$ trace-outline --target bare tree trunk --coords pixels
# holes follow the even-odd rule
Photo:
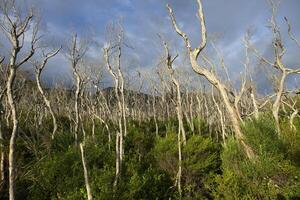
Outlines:
[[[80,145],[80,147],[82,162],[84,173],[85,183],[88,199],[88,200],[92,200],[93,199],[92,194],[92,192],[89,181],[88,174],[87,166],[84,154],[84,146],[81,142]]]
[[[6,179],[5,174],[5,148],[3,142],[4,144],[4,135],[2,129],[2,125],[0,121],[0,153],[1,151],[0,158],[0,193],[3,193],[3,188],[5,184]]]
[[[250,96],[251,94],[252,103],[254,107],[254,113],[255,119],[258,119],[259,117],[259,111],[258,107],[254,94],[252,90],[251,89],[251,93]]]
[[[127,135],[127,128],[126,113],[126,109],[124,91],[124,78],[123,74],[121,70],[121,52],[122,54],[121,47],[121,36],[119,39],[119,43],[118,52],[119,50],[118,57],[118,73],[120,86],[121,102],[119,98],[119,103],[122,105],[119,105],[120,112],[123,120],[123,129],[122,127],[122,123],[121,126],[120,139],[119,143],[120,153],[120,173],[121,171],[123,161],[124,153],[124,146],[123,148],[124,142],[124,137],[128,136]]]
[[[4,141],[5,137],[2,128],[2,113],[3,115],[1,108],[0,111],[0,153],[1,151],[0,158],[0,192],[2,192],[2,187],[5,183],[5,154]],[[3,97],[6,92],[6,89],[3,89],[0,94],[0,108],[2,107],[2,103]],[[1,65],[1,61],[0,63]]]
[[[183,120],[182,103],[180,88],[179,82],[178,82],[174,76],[175,71],[172,66],[174,61],[178,56],[177,54],[173,59],[171,56],[166,42],[164,42],[165,52],[167,57],[166,59],[166,63],[168,68],[170,72],[171,79],[176,88],[176,107],[178,122],[178,171],[176,181],[178,187],[178,191],[181,199],[182,195],[181,179],[182,175],[182,146],[181,144],[183,141],[183,145],[186,145],[186,136],[183,124]],[[182,138],[182,142],[181,143],[181,138]]]
[[[115,179],[114,186],[117,186],[118,180],[120,178],[122,165],[124,151],[123,150],[123,136],[124,132],[123,131],[124,115],[121,97],[120,96],[120,90],[122,90],[122,85],[120,88],[120,82],[119,80],[120,76],[115,73],[110,63],[110,56],[109,54],[112,49],[112,47],[107,47],[109,48],[104,48],[104,56],[106,63],[109,72],[113,78],[115,83],[114,88],[114,90],[117,102],[117,108],[118,108],[117,112],[118,116],[117,115],[118,119],[119,132],[117,132],[116,137],[116,174]],[[120,59],[121,51],[119,48],[119,52],[118,59]],[[118,61],[119,65],[120,61]],[[120,68],[120,66],[117,67]]]
[[[77,34],[72,35],[72,42],[68,53],[69,59],[71,62],[71,66],[73,70],[73,73],[75,77],[76,81],[75,101],[74,109],[75,107],[75,118],[74,131],[75,145],[79,144],[78,143],[78,134],[80,122],[79,115],[80,98],[83,82],[78,70],[78,65],[79,63],[85,55],[87,48],[86,44],[80,43],[78,41]]]
[[[220,116],[219,115],[220,119],[221,126],[222,136],[223,144],[226,145],[226,134],[224,121],[223,114],[222,110],[221,110],[219,105],[216,101],[214,96],[213,87],[212,90],[212,99],[215,105]]]
[[[79,97],[80,93],[81,79],[79,75],[75,69],[74,74],[76,78],[76,83],[75,100],[75,121],[74,132],[75,140],[75,144],[78,144],[78,137],[79,121]]]
[[[156,99],[155,95],[153,95],[153,99],[152,104],[153,114],[155,125],[155,131],[157,138],[159,136],[158,133],[158,126],[157,122],[156,109]]]
[[[210,126],[207,127],[209,128],[209,132],[211,132],[211,129],[209,117],[209,112],[207,98],[203,98],[204,100],[205,114],[206,123]]]
[[[195,129],[194,124],[193,107],[193,101],[194,103],[193,99],[193,95],[190,95],[189,111],[190,121],[191,130],[194,134]]]
[[[283,102],[283,106],[286,105],[290,108],[293,112],[289,118],[290,118],[289,123],[291,129],[295,131],[296,131],[297,128],[296,127],[294,124],[294,118],[298,115],[299,111],[298,108],[295,108],[297,103],[297,99],[296,101],[291,98],[291,100],[293,103],[294,104],[290,104],[284,101],[281,102]]]
[[[234,101],[234,106],[238,117],[240,122],[243,122],[243,120],[240,113],[239,104],[243,95],[244,91],[245,91],[246,79],[245,77],[242,81],[242,85],[239,93],[235,96]]]
[[[124,130],[124,135],[126,138],[127,134],[127,129],[126,112],[126,108],[124,92],[124,77],[122,72],[120,68],[120,62],[119,64],[118,73],[120,80],[120,92],[121,96],[122,110],[122,114]],[[118,50],[120,51],[119,58],[119,63],[121,59],[121,49]]]
[[[298,115],[299,111],[298,109],[295,109],[290,118],[289,124],[290,122],[290,127],[292,130],[296,130],[296,126],[294,124],[294,118]]]
[[[18,121],[16,107],[13,96],[13,86],[16,74],[16,70],[13,63],[12,63],[10,68],[9,70],[9,74],[7,82],[7,93],[8,103],[11,109],[13,125],[13,127],[10,139],[9,148],[9,198],[10,200],[14,200],[15,198],[15,182],[16,178],[15,159],[15,149],[17,136],[18,126]],[[15,61],[10,61],[13,62]]]
[[[0,185],[4,184],[5,178],[5,150],[3,142],[4,140],[4,135],[2,129],[2,124],[0,121],[0,149],[1,153],[0,158],[0,177],[1,175],[0,181]],[[2,187],[0,187],[0,191],[2,191]]]
[[[93,115],[92,118],[92,138],[95,139],[95,119]]]
[[[87,141],[86,140],[87,137],[86,132],[84,128],[84,125],[82,115],[79,115],[79,118],[81,123],[80,124],[82,132],[83,137],[83,141]]]
[[[202,6],[201,0],[197,0],[198,6],[198,15],[201,23],[202,37],[202,41],[200,45],[194,49],[192,49],[189,39],[185,33],[178,27],[172,8],[168,5],[167,6],[173,26],[176,32],[181,36],[184,41],[189,54],[190,61],[193,69],[196,73],[200,75],[205,77],[212,85],[218,89],[221,96],[228,112],[228,116],[230,120],[237,139],[242,145],[245,152],[248,158],[252,159],[254,157],[254,153],[251,147],[246,144],[245,140],[240,127],[240,123],[238,115],[235,110],[230,101],[227,92],[228,90],[225,85],[221,83],[217,76],[211,71],[199,65],[197,61],[201,51],[205,48],[206,44],[206,28],[204,16]]]
[[[186,92],[185,90],[185,94],[184,99],[185,103],[184,105],[183,103],[183,108],[185,104],[185,110],[184,108],[183,111],[183,115],[185,118],[190,129],[193,134],[194,134],[193,119],[192,120],[193,116],[191,110],[192,104],[191,106],[192,102],[192,100],[190,103],[189,93],[188,89]]]
[[[36,66],[36,72],[35,74],[37,86],[40,93],[41,94],[45,104],[47,107],[49,111],[52,118],[53,128],[52,135],[52,139],[54,139],[55,134],[57,130],[57,124],[55,115],[52,108],[50,100],[46,97],[45,93],[41,85],[41,79],[40,81],[42,71],[47,63],[48,60],[56,55],[60,50],[61,49],[59,49],[54,52],[47,54],[44,59],[41,65],[40,66]]]
[[[5,109],[5,114],[4,118],[5,116],[6,126],[9,127],[10,125],[10,120],[11,112],[11,108],[10,108],[8,103],[8,99],[6,96],[5,100],[5,104],[6,110]]]
[[[252,149],[244,140],[244,135],[243,135],[240,127],[240,123],[238,119],[239,119],[235,109],[231,106],[230,101],[227,95],[225,88],[221,86],[218,87],[220,88],[218,88],[225,105],[228,112],[229,116],[228,116],[232,124],[236,137],[240,143],[241,143],[248,158],[254,158],[254,153]]]
[[[177,175],[176,180],[177,185],[180,198],[182,197],[181,179],[182,175],[182,155],[181,136],[180,131],[181,133],[180,128],[182,127],[179,127],[178,134],[178,138],[177,136],[178,140],[177,144],[178,146],[178,171]]]
[[[280,135],[281,133],[280,126],[279,111],[281,103],[281,101],[284,89],[284,83],[287,75],[285,70],[283,70],[282,73],[280,80],[276,97],[274,104],[273,102],[272,110],[273,116],[275,120],[276,129],[278,134]]]
[[[116,167],[115,176],[114,185],[116,188],[118,181],[121,171],[121,163],[120,156],[121,158],[120,153],[120,134],[118,131],[116,134],[116,148],[115,146],[116,152]]]

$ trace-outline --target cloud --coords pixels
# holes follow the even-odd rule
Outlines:
[[[172,6],[178,22],[182,28],[189,36],[193,44],[199,44],[201,37],[200,30],[200,26],[196,16],[197,10],[197,5],[195,0],[147,0],[143,1],[139,0],[88,0],[84,1],[80,0],[28,0],[28,4],[32,3],[39,9],[43,19],[42,31],[47,37],[50,47],[56,48],[60,44],[65,45],[73,32],[77,32],[81,36],[91,35],[92,45],[88,57],[96,61],[101,60],[102,45],[105,41],[106,26],[110,21],[118,19],[122,17],[127,38],[133,49],[128,48],[124,48],[124,60],[127,60],[124,67],[134,71],[133,62],[137,67],[148,69],[144,71],[152,71],[148,68],[154,68],[158,59],[162,52],[161,43],[157,37],[157,33],[162,34],[170,44],[174,51],[184,52],[183,42],[174,31],[170,21],[168,15],[165,5],[168,3]],[[239,73],[243,70],[242,61],[245,52],[242,40],[245,34],[246,30],[250,27],[256,30],[252,40],[265,55],[271,55],[268,47],[270,40],[270,35],[267,27],[270,16],[270,10],[267,1],[257,0],[208,0],[203,2],[204,12],[206,18],[207,28],[209,36],[214,35],[219,35],[220,37],[217,42],[218,48],[222,50],[226,62],[234,79],[238,80]],[[293,26],[293,30],[298,38],[300,38],[300,25],[297,20],[300,19],[300,12],[297,11],[300,6],[300,1],[296,0],[290,0],[282,2],[278,14],[278,22],[284,33],[285,42],[290,50],[288,55],[284,60],[291,65],[296,65],[298,58],[297,49],[293,43],[287,39],[286,26],[282,16],[287,16]],[[54,60],[51,64],[54,69],[49,69],[44,77],[53,77],[58,70],[62,74],[68,72],[68,63],[61,57]],[[213,52],[210,48],[206,52]],[[179,56],[183,59],[184,55]]]

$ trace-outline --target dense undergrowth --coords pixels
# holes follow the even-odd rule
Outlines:
[[[195,133],[189,132],[187,143],[183,148],[183,160],[182,181],[183,199],[300,199],[300,121],[295,122],[297,130],[293,130],[289,127],[288,122],[282,121],[282,133],[280,137],[276,133],[274,124],[271,117],[267,115],[257,120],[246,121],[242,128],[247,140],[257,155],[254,161],[247,159],[233,137],[229,136],[225,145],[218,140],[217,133],[209,134],[206,125],[200,120],[195,120],[196,129]],[[176,133],[177,127],[176,121],[172,120],[166,123],[159,122],[159,137],[155,133],[154,121],[144,122],[128,121],[128,134],[125,139],[125,152],[121,178],[118,187],[114,187],[115,164],[114,139],[114,128],[111,124],[112,140],[109,146],[108,133],[100,124],[96,124],[95,137],[88,137],[85,147],[85,152],[94,199],[179,199],[177,188],[174,184],[178,167],[177,137]],[[83,172],[79,148],[74,143],[74,139],[70,131],[68,119],[63,117],[59,117],[59,131],[53,142],[50,138],[51,128],[51,121],[44,122],[43,129],[33,127],[27,123],[20,124],[20,136],[18,140],[18,162],[17,199],[30,199],[34,200],[53,199],[68,199],[73,200],[86,199],[87,194],[85,189]],[[91,125],[86,121],[85,128],[87,133],[91,133]],[[1,199],[6,199],[5,194],[1,194]]]

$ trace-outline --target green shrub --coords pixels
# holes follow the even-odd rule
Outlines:
[[[243,129],[249,144],[254,150],[257,156],[257,159],[251,161],[245,157],[236,141],[232,138],[228,139],[226,147],[224,147],[221,158],[222,160],[222,175],[217,175],[215,179],[217,186],[213,194],[216,199],[293,199],[300,198],[300,185],[299,178],[300,172],[299,167],[295,166],[286,156],[290,153],[286,150],[289,148],[286,144],[283,138],[278,136],[275,130],[274,124],[270,117],[263,117],[258,120],[248,121],[245,125]]]
[[[220,161],[219,154],[219,145],[209,138],[205,138],[201,136],[192,136],[187,140],[187,144],[183,146],[182,153],[182,182],[183,194],[184,198],[189,199],[210,199],[210,192],[208,186],[210,182],[214,175],[219,172]],[[166,172],[174,179],[178,171],[178,164],[177,135],[173,134],[169,134],[166,138],[163,138],[157,141],[157,144],[154,150],[154,154],[156,158],[158,164],[160,168]]]

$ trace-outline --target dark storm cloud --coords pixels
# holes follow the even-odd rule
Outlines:
[[[181,39],[176,34],[171,25],[165,6],[168,2],[173,7],[178,23],[182,28],[190,37],[194,44],[200,43],[200,27],[196,16],[197,10],[197,5],[195,0],[87,0],[31,0],[40,11],[43,19],[42,31],[47,33],[53,47],[58,46],[60,43],[65,44],[72,32],[77,32],[82,36],[92,33],[91,37],[94,41],[91,54],[88,56],[93,57],[97,60],[101,59],[101,50],[105,37],[105,27],[110,21],[122,18],[126,32],[126,36],[133,49],[126,49],[125,56],[128,56],[130,61],[126,62],[128,66],[132,71],[135,67],[133,64],[147,71],[156,64],[162,51],[160,42],[156,33],[162,34],[172,46],[172,48],[182,52],[183,46]],[[244,47],[242,41],[247,29],[251,28],[253,30],[253,42],[264,55],[272,55],[268,47],[271,35],[267,26],[271,13],[267,1],[263,0],[203,0],[204,11],[206,18],[208,34],[219,37],[215,45],[221,49],[228,67],[231,72],[233,80],[237,80],[239,74],[243,69],[241,62],[244,58]],[[282,16],[288,17],[298,38],[300,38],[300,12],[298,12],[300,5],[300,0],[286,0],[282,2],[278,15],[278,21],[284,33],[285,38],[287,38],[286,31],[287,29]],[[62,56],[59,58],[55,58],[48,68],[51,68],[44,77],[56,77],[69,71],[68,64]],[[297,49],[288,39],[285,39],[290,53],[285,57],[286,62],[294,66],[299,65]]]

